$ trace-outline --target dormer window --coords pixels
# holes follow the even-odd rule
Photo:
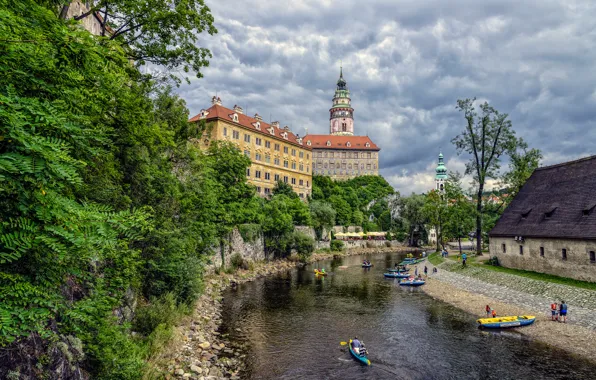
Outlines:
[[[209,113],[210,112],[208,112],[204,109],[203,108],[200,112],[199,117],[201,119],[205,119]]]
[[[528,208],[530,209],[523,210],[521,214],[522,219],[526,219],[532,210],[532,208]]]
[[[237,123],[238,123],[238,114],[236,113],[229,115],[232,120],[233,121]]]
[[[275,135],[275,131],[274,127],[271,127],[267,129],[268,131],[271,135]]]
[[[329,141],[327,141],[326,144],[327,146],[331,146],[331,142]]]
[[[255,123],[253,123],[254,126],[257,130],[261,130],[260,122],[258,121]]]
[[[545,218],[550,218],[552,217],[554,213],[557,208],[557,206],[551,206],[545,213]]]
[[[297,137],[296,141],[301,145],[302,145],[302,138],[298,137]]]
[[[588,204],[582,211],[583,216],[588,216],[593,212],[596,207],[596,202],[591,202],[593,203]]]
[[[347,147],[351,147],[351,143],[349,142],[347,142],[346,145]]]
[[[288,133],[284,131],[284,132],[281,133],[281,135],[284,139],[288,139]]]
[[[365,145],[367,148],[370,147],[370,143],[367,142]]]
[[[311,146],[311,141],[309,140],[307,140],[307,145],[310,146]]]

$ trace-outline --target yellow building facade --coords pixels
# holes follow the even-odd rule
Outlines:
[[[188,121],[198,123],[203,120],[208,124],[199,143],[202,149],[208,147],[211,142],[216,140],[233,142],[252,162],[251,167],[247,169],[247,176],[248,182],[254,185],[261,196],[270,195],[277,181],[288,183],[303,200],[312,193],[312,150],[299,136],[292,133],[288,127],[280,128],[279,122],[265,123],[257,113],[254,117],[245,116],[242,108],[237,106],[231,109],[222,106],[220,98],[213,97],[210,109],[204,109]]]

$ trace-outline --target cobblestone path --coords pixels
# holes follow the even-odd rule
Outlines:
[[[422,268],[428,266],[431,277],[450,284],[460,289],[490,297],[503,302],[513,304],[528,310],[528,314],[533,313],[540,313],[550,315],[550,304],[555,301],[565,300],[568,305],[568,318],[567,323],[578,324],[596,330],[596,291],[531,279],[519,276],[494,271],[474,266],[462,268],[461,264],[448,260],[437,266],[439,272],[432,274],[433,265],[427,261],[421,264]]]

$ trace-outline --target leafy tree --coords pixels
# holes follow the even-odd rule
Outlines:
[[[529,149],[526,143],[521,139],[519,139],[517,148],[510,153],[509,171],[504,174],[502,178],[503,185],[508,189],[508,195],[505,199],[505,202],[510,202],[519,192],[521,188],[539,165],[540,161],[543,157],[541,151],[537,149]]]
[[[351,221],[353,225],[358,226],[362,226],[362,225],[364,221],[364,216],[363,212],[359,210],[355,210],[352,215],[352,219]]]
[[[480,115],[476,111],[474,104],[476,98],[470,99],[458,100],[456,108],[463,113],[467,124],[463,132],[452,140],[459,154],[465,152],[472,156],[470,160],[466,165],[466,174],[471,174],[477,186],[476,223],[477,254],[482,255],[481,243],[483,204],[482,199],[486,179],[497,178],[500,167],[500,160],[501,156],[512,153],[521,143],[516,137],[507,114],[501,114],[486,102],[480,105]]]
[[[304,262],[310,257],[312,253],[315,249],[315,242],[313,238],[299,231],[295,231],[292,236],[293,242],[293,248],[299,256],[301,261]]]
[[[316,200],[312,200],[309,205],[313,227],[314,228],[318,239],[321,239],[324,230],[329,229],[335,225],[335,221],[336,213],[332,206],[328,203],[321,201]]]
[[[403,197],[399,200],[401,201],[400,214],[401,218],[406,222],[409,239],[409,246],[415,246],[417,241],[416,236],[424,233],[424,224],[426,224],[427,220],[423,211],[425,196],[412,193],[409,197]]]
[[[294,191],[291,185],[280,180],[280,181],[277,182],[272,190],[272,194],[275,195],[284,195],[290,198],[295,199],[299,199],[299,197]]]
[[[430,225],[432,225],[437,234],[436,249],[438,251],[443,243],[443,223],[445,222],[446,218],[448,202],[449,198],[437,190],[433,190],[426,194],[422,211],[422,212]]]
[[[336,212],[336,221],[339,225],[348,226],[350,221],[352,211],[347,201],[339,195],[332,195],[327,201],[332,205]]]
[[[117,41],[126,47],[125,51],[129,59],[134,60],[137,66],[148,64],[163,66],[166,72],[175,72],[179,70],[186,72],[194,71],[198,77],[202,77],[201,69],[209,64],[208,60],[212,56],[208,49],[200,47],[199,40],[203,32],[213,35],[218,32],[213,24],[214,20],[210,10],[202,0],[94,0],[89,11],[75,17],[76,21],[91,17],[97,12],[100,16],[101,34],[110,40]],[[60,17],[65,18],[71,1],[63,1]]]
[[[468,236],[469,232],[473,230],[475,219],[475,211],[473,203],[466,197],[461,185],[461,174],[457,173],[450,173],[447,181],[445,185],[446,192],[445,197],[448,203],[444,220],[443,229],[443,234],[447,239],[458,239],[460,255],[462,251],[461,246],[461,238]]]

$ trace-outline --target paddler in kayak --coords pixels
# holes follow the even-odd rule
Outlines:
[[[357,337],[354,337],[352,341],[352,348],[356,354],[360,355],[361,356],[366,354],[366,348],[365,348],[363,343],[359,341]]]

